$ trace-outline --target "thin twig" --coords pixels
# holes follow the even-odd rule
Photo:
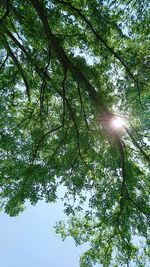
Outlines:
[[[0,68],[1,70],[3,68],[8,58],[8,54],[7,54],[5,59],[1,65]]]
[[[33,163],[35,159],[40,146],[41,146],[42,143],[45,138],[45,137],[54,132],[60,129],[61,127],[62,129],[62,125],[59,126],[50,130],[43,135],[38,142],[38,143],[34,152],[33,159],[32,158],[32,163]]]
[[[81,109],[83,112],[84,119],[88,130],[89,132],[89,126],[87,121],[85,109],[83,104],[82,97],[80,89],[79,82],[77,86],[78,86],[78,93],[80,101],[81,107]]]
[[[65,67],[64,72],[64,77],[62,83],[63,95],[62,93],[63,103],[63,118],[62,123],[64,127],[65,122],[66,108],[65,104],[66,102],[65,103],[66,91],[65,84],[67,77],[67,70]]]

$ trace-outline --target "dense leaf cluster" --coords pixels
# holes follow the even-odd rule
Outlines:
[[[149,195],[148,164],[150,160],[148,153],[148,116],[149,112],[148,101],[148,91],[150,84],[149,27],[150,5],[148,0],[79,0],[17,0],[11,1],[7,0],[0,3],[0,103],[1,110],[0,155],[1,161],[0,188],[0,199],[1,207],[11,216],[15,216],[22,210],[27,199],[34,205],[39,199],[44,199],[48,202],[55,202],[59,196],[57,190],[60,186],[65,188],[64,202],[65,211],[68,216],[68,226],[59,221],[55,229],[65,239],[68,235],[73,237],[77,245],[88,242],[89,250],[81,256],[80,267],[89,267],[96,263],[101,263],[104,267],[111,266],[140,266],[147,266],[150,253],[148,249],[149,241]],[[124,119],[124,126],[119,128],[113,126],[112,121],[118,117]]]

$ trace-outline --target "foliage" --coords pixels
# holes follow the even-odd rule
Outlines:
[[[90,248],[85,254],[81,256],[80,267],[89,267],[96,263],[101,263],[104,267],[111,266],[129,266],[135,262],[136,266],[146,266],[150,253],[148,249],[149,241],[148,235],[149,217],[149,195],[148,164],[150,160],[148,153],[148,92],[150,81],[149,46],[149,27],[150,5],[148,0],[117,0],[33,0],[28,1],[16,0],[12,1],[1,1],[0,8],[0,50],[1,128],[1,143],[0,151],[1,161],[0,192],[1,206],[10,216],[14,216],[23,210],[24,202],[28,200],[34,205],[39,199],[44,199],[48,202],[55,202],[59,196],[56,191],[60,185],[67,189],[64,198],[65,211],[68,216],[68,226],[59,221],[55,229],[65,239],[68,235],[74,238],[76,245],[87,242]],[[112,125],[113,118],[124,118],[125,126],[118,128]]]

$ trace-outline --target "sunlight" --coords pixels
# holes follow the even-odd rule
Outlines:
[[[118,129],[121,128],[126,125],[125,121],[123,121],[125,120],[120,117],[116,117],[112,119],[111,124],[114,129]]]

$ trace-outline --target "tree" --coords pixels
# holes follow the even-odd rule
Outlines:
[[[149,242],[148,231],[150,210],[149,205],[149,197],[148,164],[150,160],[148,153],[148,92],[150,81],[149,48],[149,22],[150,8],[149,1],[105,0],[30,0],[26,1],[20,0],[8,1],[1,1],[0,8],[0,53],[1,123],[1,169],[0,186],[1,208],[11,216],[17,215],[23,208],[25,201],[29,200],[34,206],[38,200],[43,199],[47,202],[55,202],[58,197],[57,190],[60,185],[67,189],[64,198],[65,211],[68,216],[68,227],[62,222],[58,222],[56,229],[64,238],[68,235],[72,236],[77,245],[88,241],[90,248],[81,258],[80,267],[91,266],[96,262],[108,266],[129,266],[134,262],[139,266],[146,266],[150,253],[148,249]],[[142,246],[139,241],[142,237]]]

